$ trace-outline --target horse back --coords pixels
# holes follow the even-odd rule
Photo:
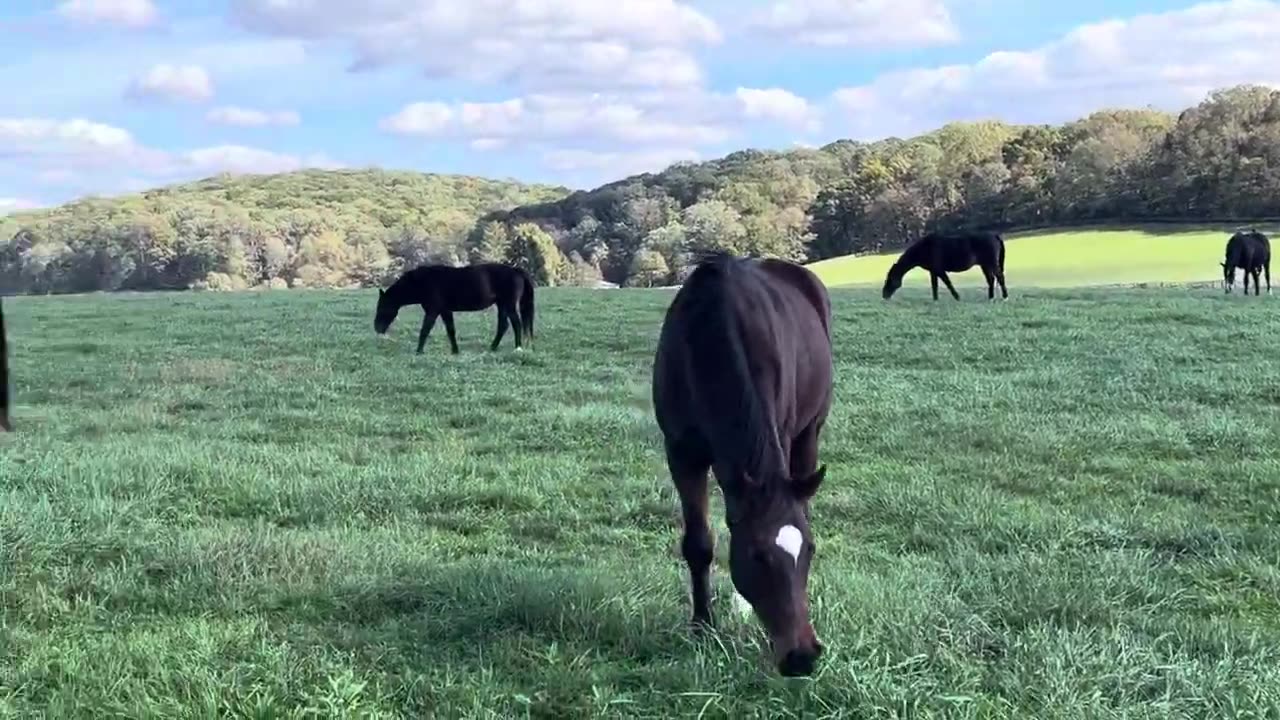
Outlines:
[[[1236,232],[1229,238],[1226,249],[1226,261],[1227,265],[1249,269],[1268,264],[1270,259],[1270,243],[1266,235],[1256,231]]]
[[[769,258],[760,261],[760,269],[781,281],[794,287],[809,304],[816,313],[830,345],[831,306],[829,294],[820,279],[809,269],[794,263]]]
[[[690,427],[706,430],[735,412],[732,399],[748,393],[765,399],[780,436],[791,435],[818,416],[825,416],[831,404],[833,367],[830,333],[831,306],[825,287],[810,270],[782,260],[744,260],[734,258],[696,267],[671,303],[661,331],[654,370],[654,402],[659,424],[665,433],[677,436]],[[733,353],[741,351],[748,373],[737,374],[731,362]],[[730,327],[736,338],[729,349],[721,329]]]

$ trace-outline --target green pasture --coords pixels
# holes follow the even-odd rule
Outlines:
[[[372,333],[373,292],[311,291],[5,298],[19,429],[0,438],[0,718],[72,718],[1280,718],[1280,368],[1275,359],[1280,304],[1207,289],[1037,290],[1031,282],[1084,277],[1036,237],[1011,242],[1010,302],[934,303],[915,291],[885,304],[872,289],[834,290],[837,401],[823,440],[828,481],[812,505],[817,551],[811,583],[814,624],[829,650],[814,678],[783,680],[765,660],[756,626],[735,616],[723,556],[715,573],[720,632],[692,638],[677,500],[666,475],[648,396],[652,352],[670,290],[539,290],[538,339],[532,352],[485,351],[495,326],[492,312],[458,316],[461,356],[451,357],[439,326],[422,357],[412,354],[420,313],[406,309],[385,342]],[[1221,236],[1133,237],[1132,250],[1158,242],[1184,251],[1162,276],[1196,278],[1201,255],[1211,264]]]
[[[1236,227],[1150,226],[1141,228],[1072,230],[1006,234],[1006,279],[1011,289],[1019,287],[1055,288],[1137,284],[1170,285],[1219,282],[1226,241]],[[816,262],[809,266],[829,286],[881,286],[888,268],[897,260],[897,254],[849,256]],[[986,285],[980,270],[976,268],[951,276],[958,290],[964,295],[985,295]],[[918,268],[905,277],[904,289],[929,289],[928,274]],[[1271,235],[1277,229],[1264,224],[1258,228]],[[940,286],[940,294],[945,295],[945,288]]]

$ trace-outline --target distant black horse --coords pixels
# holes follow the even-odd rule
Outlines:
[[[711,625],[709,576],[715,543],[708,521],[708,469],[712,469],[723,493],[730,536],[730,577],[739,594],[751,605],[768,634],[778,669],[785,675],[810,675],[823,648],[810,625],[807,584],[814,548],[809,526],[809,503],[825,477],[825,466],[818,467],[819,437],[832,402],[833,384],[830,301],[824,286],[810,270],[782,260],[746,260],[721,256],[702,261],[691,273],[671,303],[661,329],[653,373],[652,394],[656,419],[664,438],[668,468],[681,502],[684,524],[682,548],[691,578],[694,625]]]
[[[1004,274],[1005,246],[1003,239],[999,233],[984,232],[947,235],[932,233],[924,236],[905,249],[897,261],[888,271],[882,291],[883,298],[887,300],[901,287],[903,276],[914,267],[921,267],[930,272],[933,299],[938,301],[938,280],[942,281],[955,299],[960,299],[946,272],[962,272],[979,265],[988,285],[988,298],[993,301],[995,281],[999,282],[1003,300],[1008,297]]]
[[[11,431],[12,427],[9,414],[10,406],[9,379],[6,330],[5,332],[2,304],[0,304],[0,430]]]
[[[1238,232],[1231,236],[1227,243],[1225,253],[1225,262],[1219,264],[1223,267],[1225,290],[1228,294],[1232,292],[1236,267],[1241,268],[1244,272],[1244,294],[1248,294],[1249,278],[1251,273],[1254,281],[1255,296],[1260,295],[1259,272],[1265,272],[1268,294],[1271,294],[1270,277],[1270,246],[1267,236],[1256,230]]]
[[[525,335],[532,339],[534,332],[534,283],[527,273],[518,268],[496,263],[486,263],[463,267],[436,265],[422,266],[405,272],[386,290],[379,289],[374,321],[375,332],[384,334],[396,317],[400,307],[417,303],[425,312],[418,340],[417,353],[421,354],[437,317],[443,319],[453,355],[458,353],[453,316],[453,311],[478,311],[497,305],[497,330],[490,349],[496,350],[510,323],[514,332],[516,348],[520,349]]]

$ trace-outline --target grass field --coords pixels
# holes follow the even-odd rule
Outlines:
[[[1006,234],[1006,276],[1010,287],[1064,288],[1101,285],[1172,284],[1219,281],[1226,241],[1237,228],[1224,226],[1202,227],[1181,225],[1174,227],[1153,227],[1019,233]],[[882,285],[886,272],[899,255],[895,252],[887,255],[851,256],[822,261],[809,266],[830,286]],[[979,289],[985,295],[986,285],[980,270],[974,267],[971,271],[954,275],[953,281],[963,296],[965,288]],[[903,288],[928,288],[928,274],[918,268],[905,277]],[[1272,235],[1278,228],[1265,224],[1257,227]],[[945,296],[945,287],[940,287],[940,293]]]
[[[883,304],[871,290],[835,290],[838,401],[824,438],[829,480],[815,502],[814,623],[829,648],[817,677],[785,681],[765,661],[754,624],[734,617],[726,571],[716,571],[721,632],[703,641],[690,638],[676,499],[664,471],[648,401],[650,356],[670,291],[543,291],[534,352],[487,354],[493,314],[460,316],[461,357],[450,357],[440,328],[422,358],[412,354],[419,313],[406,311],[387,343],[373,337],[371,291],[6,298],[20,431],[0,438],[0,717],[767,717],[928,718],[1280,717],[1280,366],[1274,356],[1280,306],[1209,290],[1021,291],[1026,280],[1011,269],[1011,301],[936,304],[917,292]]]

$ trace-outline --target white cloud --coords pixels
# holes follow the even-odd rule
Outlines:
[[[238,145],[223,145],[188,151],[177,156],[173,172],[187,174],[203,174],[228,173],[235,174],[278,173],[289,172],[309,167],[334,169],[342,167],[342,164],[322,154],[301,157]]]
[[[151,67],[145,75],[134,80],[127,92],[128,96],[136,98],[152,98],[172,101],[189,102],[203,102],[212,98],[214,94],[213,83],[208,73],[203,67],[196,65],[178,65],[162,63]]]
[[[236,174],[286,172],[310,167],[335,168],[343,165],[324,155],[298,156],[238,145],[225,145],[179,151],[167,151],[143,146],[127,130],[83,119],[0,118],[0,158],[4,159],[0,177],[33,179],[47,187],[61,190],[63,194],[116,193],[226,172]]]
[[[716,23],[688,3],[671,0],[489,0],[461,3],[451,0],[383,0],[360,7],[344,0],[285,2],[278,0],[233,0],[233,18],[246,29],[309,40],[334,39],[349,43],[355,48],[354,69],[369,69],[395,64],[415,64],[432,76],[483,82],[509,82],[529,90],[592,89],[695,86],[703,82],[702,70],[689,51],[695,46],[719,43],[723,37]]]
[[[779,122],[789,127],[807,132],[816,132],[821,125],[818,111],[805,99],[781,88],[756,89],[739,87],[734,94],[741,106],[744,116],[750,119],[763,119]]]
[[[159,14],[152,0],[68,0],[57,7],[57,12],[64,17],[75,22],[111,24],[133,29],[149,27],[156,24],[159,19]]]
[[[298,113],[294,111],[267,111],[231,106],[225,106],[211,109],[205,116],[207,121],[215,124],[242,127],[293,126],[300,124],[301,119]]]
[[[749,25],[767,34],[783,37],[797,43],[818,46],[847,46],[872,48],[920,47],[954,42],[959,36],[944,0],[781,0],[749,16]]]
[[[448,104],[437,102],[415,102],[406,106],[396,113],[383,119],[379,122],[380,129],[395,134],[411,136],[434,136],[446,132],[454,120],[454,111]]]
[[[544,164],[550,169],[561,172],[574,173],[585,171],[591,176],[601,175],[615,179],[646,172],[658,172],[677,162],[701,160],[699,151],[688,148],[669,148],[649,151],[629,152],[601,152],[578,149],[559,149],[547,151],[542,157]]]
[[[623,99],[615,96],[593,95],[543,95],[539,94],[497,102],[448,104],[435,102],[413,103],[379,123],[385,131],[408,136],[462,138],[470,140],[477,149],[495,148],[514,143],[534,143],[593,142],[614,145],[705,145],[723,142],[731,137],[730,129],[723,120],[711,112],[712,106],[645,106],[637,98]]]
[[[903,136],[925,131],[952,120],[970,120],[997,116],[1011,122],[1063,122],[1106,106],[1139,107],[1148,105],[1173,110],[1198,101],[1211,89],[1242,83],[1280,84],[1280,46],[1275,33],[1280,24],[1280,3],[1264,0],[1231,0],[1198,5],[1187,9],[1085,25],[1036,50],[996,52],[972,64],[916,69],[886,74],[866,85],[838,90],[832,97],[840,128],[860,138]]]
[[[0,156],[11,158],[20,158],[32,156],[89,154],[107,156],[129,154],[136,146],[134,139],[126,130],[80,118],[60,121],[42,118],[0,118]]]
[[[41,206],[38,202],[24,198],[10,197],[0,197],[0,216],[6,215],[15,212],[37,208]]]

